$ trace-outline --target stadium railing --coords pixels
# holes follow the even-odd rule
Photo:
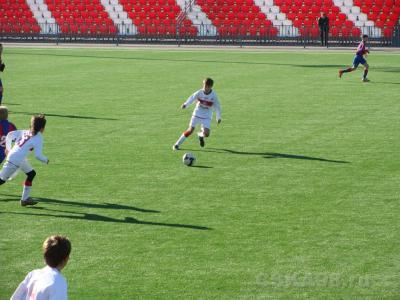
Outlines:
[[[92,24],[64,24],[60,26],[56,24],[9,24],[0,22],[0,40],[4,41],[39,42],[89,42],[94,43],[98,42],[115,43],[154,43],[191,44],[214,44],[237,45],[280,45],[315,46],[320,44],[320,34],[318,29],[309,27],[298,28],[285,25],[266,28],[249,28],[242,26],[217,28],[211,25],[194,25],[189,28],[180,25],[174,26],[141,26],[137,27],[131,24],[121,24],[108,26]],[[400,28],[398,24],[394,29],[386,30],[375,27],[365,27],[351,31],[345,28],[339,29],[332,28],[329,33],[329,46],[351,46],[358,42],[361,34],[369,34],[371,43],[375,46],[400,47]]]

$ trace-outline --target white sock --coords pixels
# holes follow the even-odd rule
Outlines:
[[[186,139],[186,137],[183,133],[180,138],[178,140],[175,145],[181,145]]]
[[[201,132],[198,132],[198,136],[200,137],[204,137],[204,135],[203,131],[199,131]]]
[[[31,190],[31,186],[24,185],[23,187],[23,191],[21,199],[22,201],[26,201],[29,197],[29,195]]]

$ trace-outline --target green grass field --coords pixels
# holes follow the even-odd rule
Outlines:
[[[373,51],[368,58],[371,83],[361,83],[361,69],[338,79],[337,70],[352,63],[353,52],[297,52],[178,51],[95,49],[27,49],[6,47],[2,57],[7,66],[2,78],[5,89],[4,101],[11,111],[10,118],[20,129],[28,127],[30,115],[40,112],[47,113],[48,122],[45,134],[44,153],[51,159],[48,167],[31,158],[37,173],[31,195],[42,202],[32,209],[18,206],[23,176],[0,187],[0,299],[7,299],[29,271],[43,266],[41,244],[47,236],[55,233],[69,235],[73,245],[70,262],[63,272],[68,280],[70,299],[400,299],[400,291],[399,124],[400,106],[400,55]],[[205,148],[201,150],[194,135],[186,141],[181,152],[172,152],[171,146],[187,126],[194,106],[182,111],[179,106],[192,93],[201,87],[202,78],[212,76],[222,107],[222,124],[217,126],[215,120]],[[186,150],[197,156],[197,168],[185,167],[180,160]]]

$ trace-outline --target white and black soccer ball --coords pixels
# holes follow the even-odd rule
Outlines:
[[[182,158],[183,163],[187,166],[193,166],[196,160],[195,156],[191,153],[185,153]]]

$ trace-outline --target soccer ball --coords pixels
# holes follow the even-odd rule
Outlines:
[[[191,153],[185,153],[182,158],[183,163],[187,166],[193,166],[196,160],[195,156]]]

